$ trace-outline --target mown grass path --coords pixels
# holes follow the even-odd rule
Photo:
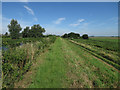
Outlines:
[[[33,82],[30,86],[32,88],[53,88],[64,87],[65,82],[64,81],[65,77],[66,79],[66,69],[65,71],[66,67],[65,62],[64,63],[64,58],[62,50],[63,43],[62,43],[60,38],[58,39],[57,39],[55,43],[50,47],[48,53],[47,51],[45,58],[44,56],[44,60],[42,64],[42,66],[41,64],[39,68],[38,66],[38,72],[37,72]]]
[[[39,65],[38,66],[37,64],[35,76],[34,74],[31,80],[32,80],[29,86],[29,88],[84,88],[103,87],[101,88],[110,87],[117,87],[118,85],[118,72],[113,68],[112,68],[104,63],[100,60],[89,53],[87,52],[79,46],[66,40],[61,38],[57,38],[57,39],[55,42],[44,55],[45,56],[40,56],[37,61],[41,60],[39,61],[43,63]]]

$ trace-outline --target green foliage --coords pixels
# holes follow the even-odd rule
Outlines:
[[[21,24],[18,24],[17,20],[12,19],[9,25],[8,26],[8,30],[9,28],[10,35],[12,39],[18,39],[20,36],[20,32],[22,29],[20,25]]]
[[[9,38],[10,36],[7,31],[3,36],[2,34],[2,38]]]
[[[43,38],[26,38],[14,39],[14,40],[10,38],[2,38],[2,46],[5,46],[13,48],[17,46],[20,46],[22,44],[30,43],[30,42],[43,41]]]
[[[6,31],[5,36],[8,36],[8,32],[7,33]]]
[[[80,38],[80,34],[72,32],[71,33],[65,34],[61,37],[66,38],[74,38],[75,39]]]
[[[35,25],[32,26],[30,30],[29,27],[26,27],[22,33],[19,32],[22,30],[22,29],[20,25],[21,24],[18,24],[17,20],[12,19],[9,25],[8,26],[8,30],[9,28],[10,35],[12,39],[20,39],[18,38],[22,36],[24,38],[31,37],[35,37],[35,38],[39,37],[43,37],[43,33],[45,32],[45,29],[40,26],[39,24]],[[4,35],[6,36],[9,34],[7,33]]]
[[[29,37],[29,29],[30,31],[29,27],[26,27],[22,33],[22,37],[25,38]]]
[[[35,38],[39,37],[43,37],[43,33],[45,32],[45,29],[43,28],[38,24],[37,25],[33,25],[30,30],[29,27],[26,27],[22,33],[22,37],[24,38],[31,37]]]
[[[87,34],[83,34],[82,37],[84,39],[88,39],[88,35]]]
[[[62,37],[64,38],[68,38],[68,34],[65,33]]]
[[[27,41],[29,39],[19,39],[21,41],[18,41],[18,42],[22,41],[23,40],[27,40],[25,41],[22,42],[26,42],[21,46],[18,46],[17,48],[17,46],[13,48],[9,48],[8,50],[4,51],[2,51],[2,62],[3,78],[3,87],[7,87],[6,88],[10,87],[14,87],[14,82],[21,79],[21,75],[22,77],[24,73],[28,71],[33,62],[35,62],[36,57],[40,54],[40,52],[44,51],[44,48],[49,47],[51,43],[53,43],[55,41],[56,37],[50,36],[52,37],[42,38],[35,38],[37,39],[31,38],[31,41],[33,41],[28,43],[28,41]],[[8,39],[11,40],[12,42],[12,39]],[[13,42],[15,43],[14,39]],[[29,40],[30,41],[30,37]],[[17,39],[16,41],[17,42]],[[9,43],[10,45],[10,42]]]
[[[42,37],[44,35],[42,33],[46,32],[45,31],[44,27],[43,29],[38,23],[37,25],[33,25],[29,31],[29,37],[33,37],[37,38],[38,37]]]

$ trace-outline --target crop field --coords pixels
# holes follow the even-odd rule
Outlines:
[[[120,66],[118,65],[120,65],[119,58],[120,58],[118,54],[118,49],[119,51],[118,46],[118,39],[109,39],[108,37],[106,38],[90,38],[89,40],[77,39],[72,40],[78,43],[76,44],[78,44],[84,48],[85,49],[92,54],[94,54],[94,56],[98,57],[108,63],[112,65],[116,68],[120,70]]]
[[[41,43],[37,42],[32,42],[34,43],[32,47],[31,44],[27,44],[27,46],[25,44],[19,48],[17,47],[11,51],[9,49],[8,51],[3,53],[3,60],[5,60],[3,64],[4,75],[4,81],[3,83],[4,87],[26,88],[114,88],[119,87],[119,76],[118,78],[120,68],[120,64],[118,61],[119,58],[118,53],[116,48],[118,47],[117,44],[117,39],[113,39],[103,38],[89,38],[88,40],[80,39],[66,39],[59,37],[49,39],[51,43],[46,43],[44,47],[46,48],[44,49],[39,49],[39,46],[44,45],[42,44],[46,42]],[[112,47],[108,47],[104,44],[105,42],[110,43],[114,43]],[[30,50],[28,54],[25,50],[28,46],[29,50]],[[24,55],[24,56],[21,62],[20,56],[21,55]],[[19,62],[15,61],[16,57],[19,61]],[[14,50],[14,53],[6,53],[9,52],[13,52]],[[9,66],[9,71],[6,67]],[[10,57],[5,57],[5,56],[9,56]],[[112,48],[117,47],[114,49]],[[19,53],[20,55],[16,54]],[[28,59],[25,58],[27,57]],[[19,67],[16,66],[18,65]]]

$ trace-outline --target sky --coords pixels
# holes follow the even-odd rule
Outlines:
[[[45,34],[50,34],[63,35],[64,33],[75,32],[81,34],[79,35],[87,34],[90,36],[114,36],[118,35],[118,3],[116,2],[2,2],[2,33],[8,32],[8,30],[7,25],[10,23],[11,19],[16,19],[23,29],[27,26],[31,26],[30,27],[35,24],[39,24],[46,30]]]

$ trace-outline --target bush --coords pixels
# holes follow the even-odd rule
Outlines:
[[[44,51],[45,46],[46,47],[49,47],[51,43],[53,43],[56,39],[56,37],[52,36],[51,37],[43,38],[41,38],[35,42],[32,42],[24,44],[21,46],[13,48],[9,48],[8,50],[2,52],[2,64],[3,78],[3,82],[2,87],[5,88],[5,87],[7,88],[11,87],[10,88],[14,87],[14,82],[18,80],[20,80],[20,79],[23,75],[24,73],[28,71],[33,62],[35,62],[36,58],[40,53],[40,52]]]
[[[78,33],[70,32],[72,33],[65,34],[61,37],[66,38],[72,38],[76,39],[80,38],[80,34]]]
[[[84,39],[88,39],[88,35],[87,34],[83,34],[85,35],[82,35],[83,40]]]

